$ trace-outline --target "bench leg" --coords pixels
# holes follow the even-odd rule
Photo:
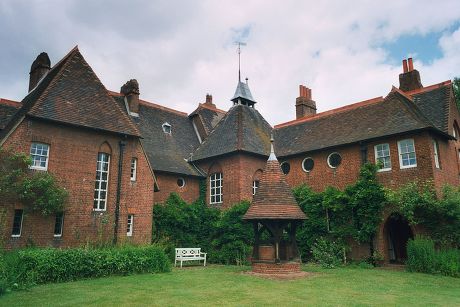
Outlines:
[[[183,261],[181,260],[180,266],[182,269],[182,265]]]
[[[175,259],[174,267],[175,266],[176,268],[177,260],[178,259]]]
[[[204,266],[206,266],[206,256],[204,259]]]

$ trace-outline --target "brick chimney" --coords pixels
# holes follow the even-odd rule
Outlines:
[[[121,87],[120,93],[124,95],[129,109],[129,112],[138,114],[139,112],[139,85],[136,79],[132,79],[128,81]]]
[[[211,96],[208,92],[208,94],[206,94],[206,98],[205,105],[209,106],[210,107],[216,108],[215,104],[213,104],[212,99],[212,94]]]
[[[299,86],[300,91],[300,95],[296,99],[296,119],[298,119],[306,117],[310,117],[316,115],[316,102],[312,100],[312,98],[311,89],[308,88],[302,85]]]
[[[50,69],[51,65],[50,60],[46,52],[41,52],[34,61],[31,66],[30,72],[29,83],[29,92],[37,86],[37,85],[40,81],[47,73]]]
[[[399,80],[400,84],[399,89],[403,91],[409,91],[417,89],[424,87],[421,83],[420,74],[418,70],[414,69],[413,64],[413,58],[403,59],[403,71],[404,72],[399,75]]]

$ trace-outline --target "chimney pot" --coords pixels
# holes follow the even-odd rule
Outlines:
[[[405,58],[403,61],[403,73],[407,73],[408,72],[408,68],[407,61]]]
[[[296,118],[298,119],[306,117],[308,117],[316,115],[316,103],[311,98],[311,89],[303,85],[299,85],[300,96],[296,99]]]
[[[413,64],[413,60],[412,58],[408,58],[408,70],[409,72],[414,70]]]
[[[132,79],[128,81],[121,87],[120,92],[122,94],[126,97],[127,101],[128,104],[129,112],[134,113],[139,113],[139,93],[140,95],[138,82],[136,79]]]
[[[208,104],[212,104],[212,95],[208,94],[206,96],[206,102],[204,103]]]
[[[51,64],[50,60],[46,52],[41,52],[34,61],[31,66],[30,72],[29,83],[29,92],[37,86],[37,85],[41,80],[47,73],[50,70]]]

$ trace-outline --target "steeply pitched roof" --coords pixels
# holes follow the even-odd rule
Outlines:
[[[9,100],[0,98],[0,130],[4,129],[8,123],[13,117],[16,112],[20,109],[21,105],[21,103],[14,101]]]
[[[211,133],[200,145],[193,155],[192,160],[196,161],[233,152],[240,151],[248,152],[256,154],[268,156],[270,144],[271,127],[260,114],[256,109],[243,105],[236,105],[232,107],[220,121]]]
[[[321,149],[348,144],[375,138],[428,128],[440,131],[427,118],[410,98],[395,87],[385,99],[379,98],[348,106],[327,112],[321,113],[315,116],[275,126],[275,148],[278,156],[288,156]]]
[[[306,219],[306,215],[302,212],[293,195],[290,188],[285,179],[285,175],[281,171],[280,165],[274,154],[271,154],[261,177],[259,187],[248,210],[242,218],[246,220],[257,220],[266,219],[299,220]]]
[[[256,102],[252,96],[251,92],[247,83],[242,83],[244,82],[239,81],[234,95],[231,101],[235,101],[239,99],[246,100],[253,103],[257,103]]]
[[[139,117],[132,117],[132,119],[138,126],[142,136],[141,141],[154,171],[159,171],[194,176],[203,176],[194,166],[186,161],[199,144],[199,142],[193,127],[192,122],[188,117],[186,113],[181,112],[141,100],[139,106]],[[124,98],[115,92],[109,92],[120,105],[124,107]],[[165,122],[171,125],[171,134],[165,133],[162,126]]]
[[[71,51],[62,65],[56,69],[57,71],[47,87],[40,95],[31,101],[33,105],[27,113],[28,116],[89,128],[134,136],[139,136],[140,134],[136,127],[109,94],[94,72],[84,59],[77,47],[76,48]]]
[[[206,104],[202,104],[200,103],[197,109],[190,114],[189,117],[192,118],[195,116],[199,116],[200,119],[207,134],[209,135],[209,134],[223,117],[224,116],[226,112],[222,110],[212,107],[207,106]]]
[[[413,97],[414,102],[425,116],[439,129],[448,134],[448,126],[449,112],[451,85],[452,87],[450,80],[439,84],[428,87],[422,89],[409,92],[407,94]]]

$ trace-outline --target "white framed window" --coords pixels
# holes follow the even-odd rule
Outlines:
[[[280,166],[283,173],[284,174],[286,175],[289,174],[290,170],[290,166],[289,162],[285,161],[281,163]]]
[[[62,235],[63,230],[63,226],[64,214],[62,213],[58,213],[57,215],[56,213],[55,220],[54,233],[54,237],[61,237]]]
[[[257,190],[259,187],[259,180],[255,180],[253,181],[252,190],[252,195],[254,196],[256,194]]]
[[[400,167],[401,169],[415,167],[417,166],[416,155],[414,141],[413,139],[406,139],[404,140],[398,141],[398,147],[399,157]]]
[[[130,180],[132,181],[136,181],[137,173],[137,158],[132,158],[131,161],[131,165]]]
[[[329,155],[327,159],[327,163],[329,167],[334,169],[338,167],[341,163],[342,162],[342,158],[340,154],[336,152],[334,152]]]
[[[185,179],[181,177],[179,179],[178,177],[176,184],[177,182],[178,187],[181,188],[185,187],[186,183]]]
[[[314,167],[314,160],[310,157],[306,157],[302,162],[302,168],[304,172],[308,173],[312,171]]]
[[[210,204],[219,204],[223,202],[223,178],[222,173],[215,173],[210,176]]]
[[[12,237],[21,237],[23,218],[23,210],[21,209],[16,209],[14,212],[13,226],[12,229]]]
[[[433,149],[434,157],[435,167],[439,169],[440,167],[439,150],[438,142],[435,140],[433,140]]]
[[[105,211],[106,209],[107,196],[108,186],[109,173],[110,155],[106,153],[98,153],[97,161],[96,176],[95,186],[94,199],[93,209],[96,211]]]
[[[374,146],[375,160],[376,163],[379,167],[379,172],[392,170],[391,169],[391,162],[390,151],[390,147],[388,143],[383,143],[385,144],[379,144]]]
[[[127,236],[132,236],[133,232],[134,215],[130,214],[128,214],[127,219]]]
[[[48,166],[49,150],[49,145],[40,143],[32,143],[31,145],[30,154],[32,161],[32,163],[30,167],[31,169],[44,170],[46,171]]]
[[[172,130],[171,125],[168,123],[166,122],[162,124],[162,128],[164,132],[164,133],[171,134]]]

